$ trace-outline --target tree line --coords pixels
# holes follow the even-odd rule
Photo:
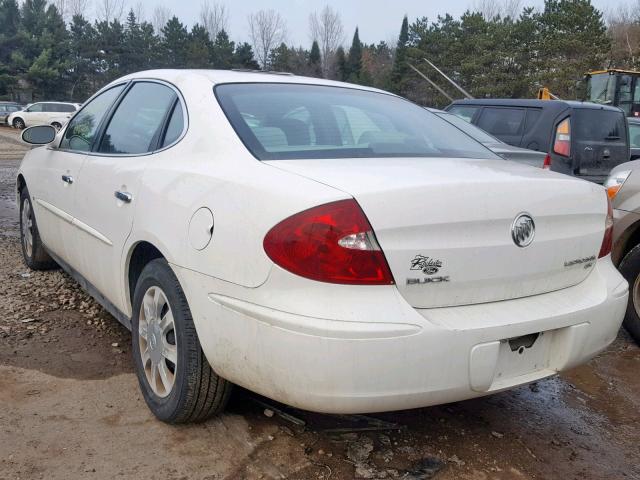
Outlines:
[[[486,0],[457,18],[447,15],[435,18],[402,19],[397,43],[390,45],[384,41],[372,44],[362,43],[357,27],[347,41],[339,13],[327,6],[309,17],[310,43],[309,47],[288,45],[285,19],[274,10],[261,10],[248,17],[248,39],[240,42],[231,41],[228,29],[228,12],[223,5],[205,0],[197,23],[189,28],[177,17],[161,7],[156,7],[150,20],[144,19],[141,4],[124,14],[124,0],[97,0],[100,14],[93,20],[87,19],[88,0],[25,0],[20,4],[15,0],[0,0],[0,99],[70,100],[82,102],[98,89],[117,77],[136,71],[155,68],[264,69],[334,79],[387,89],[426,105],[442,106],[449,102],[448,96],[460,96],[426,62],[431,61],[475,97],[532,97],[540,86],[546,86],[563,99],[580,97],[580,80],[586,71],[611,66],[632,68],[638,65],[640,56],[640,16],[605,20],[604,15],[587,0],[545,0],[543,8],[519,7],[519,0]],[[432,87],[416,70],[442,86],[444,94]]]

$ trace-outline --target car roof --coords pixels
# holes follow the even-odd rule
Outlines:
[[[589,102],[585,102],[569,100],[549,100],[527,99],[463,99],[453,101],[450,106],[455,105],[493,106],[530,107],[558,110],[564,109],[568,107],[575,109],[595,109],[615,111],[621,111],[616,107]]]
[[[230,83],[283,83],[330,86],[342,87],[391,94],[380,89],[347,83],[317,78],[300,76],[282,72],[268,72],[248,70],[219,70],[185,69],[160,69],[143,71],[131,74],[118,79],[110,84],[118,83],[123,80],[140,79],[150,79],[163,80],[178,86],[196,77],[210,81],[214,85]]]

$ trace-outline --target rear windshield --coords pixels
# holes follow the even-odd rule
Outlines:
[[[626,140],[625,116],[622,112],[606,110],[584,109],[575,109],[572,116],[575,120],[575,133],[578,140],[607,141]]]
[[[296,84],[246,83],[218,85],[215,89],[215,93],[228,119],[243,142],[255,157],[261,160],[404,157],[455,157],[489,159],[499,158],[482,145],[439,117],[410,102],[391,95],[348,88]]]

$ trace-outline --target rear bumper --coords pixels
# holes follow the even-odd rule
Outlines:
[[[237,384],[284,403],[310,410],[329,413],[361,413],[414,408],[472,398],[540,379],[589,360],[615,339],[626,308],[628,289],[626,282],[607,258],[599,260],[591,275],[581,284],[558,291],[526,298],[468,306],[418,310],[411,308],[392,286],[378,294],[388,298],[391,310],[371,308],[354,293],[350,294],[351,310],[359,313],[352,318],[329,319],[290,313],[214,292],[219,282],[194,272],[174,267],[185,288],[203,349],[213,368],[222,376]],[[511,351],[508,338],[540,333],[533,345],[520,353]],[[327,305],[342,302],[342,297],[322,298]],[[372,321],[361,321],[363,309]],[[268,288],[269,282],[253,291]],[[389,311],[396,311],[395,317],[388,317]]]

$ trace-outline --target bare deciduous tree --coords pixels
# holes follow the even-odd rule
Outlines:
[[[139,24],[145,21],[146,17],[146,13],[144,4],[142,1],[138,1],[132,8],[133,11]]]
[[[499,17],[505,18],[509,17],[515,20],[520,15],[522,0],[475,0],[472,10],[481,14],[485,20],[489,21]]]
[[[314,11],[309,17],[309,22],[311,38],[319,43],[322,59],[322,71],[324,78],[328,77],[329,73],[331,72],[334,61],[335,52],[344,40],[344,28],[339,13],[331,8],[330,6],[326,5],[319,14]]]
[[[228,31],[228,11],[224,5],[206,0],[201,7],[199,18],[200,18],[200,23],[204,26],[212,40],[215,40],[218,33],[222,30]]]
[[[156,33],[157,34],[162,37],[162,30],[166,25],[168,21],[172,15],[170,10],[166,7],[161,5],[157,5],[154,9],[152,16],[151,22]]]
[[[56,8],[65,21],[68,19],[68,11],[69,9],[68,0],[54,0],[52,3]]]
[[[89,0],[67,0],[66,2],[67,6],[67,10],[68,14],[72,17],[78,15],[86,16],[88,9],[90,5]]]
[[[612,41],[612,46],[610,60],[612,64],[619,67],[636,68],[640,65],[640,50],[638,46],[640,43],[640,14],[638,13],[640,6],[640,0],[634,2],[617,4],[615,8],[610,8],[605,12],[605,16],[609,34]]]
[[[116,20],[121,21],[123,16],[124,10],[124,0],[99,0],[96,9],[96,17],[98,21],[112,22]]]
[[[257,12],[250,14],[248,18],[250,38],[258,61],[263,69],[268,69],[270,51],[286,39],[286,24],[283,18],[278,13],[273,10],[261,10]]]

